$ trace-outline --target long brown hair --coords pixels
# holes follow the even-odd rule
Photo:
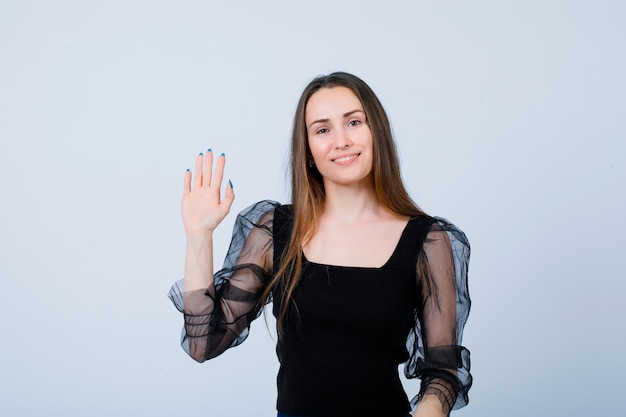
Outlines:
[[[281,256],[280,268],[274,272],[274,276],[262,295],[260,306],[264,304],[274,288],[281,288],[282,308],[277,319],[277,331],[281,334],[282,324],[286,315],[303,266],[303,257],[302,248],[314,235],[317,230],[319,217],[323,209],[325,201],[325,191],[322,176],[316,168],[308,163],[312,158],[308,145],[308,136],[305,118],[306,105],[314,93],[323,88],[344,87],[352,91],[362,104],[373,139],[373,157],[372,171],[377,202],[390,211],[399,215],[411,217],[421,216],[425,214],[408,195],[401,177],[397,152],[390,125],[386,112],[375,94],[363,80],[351,74],[343,72],[336,72],[331,74],[318,77],[311,81],[304,90],[298,103],[294,119],[290,150],[291,191],[294,217],[292,235]]]

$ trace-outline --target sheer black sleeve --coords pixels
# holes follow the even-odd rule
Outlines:
[[[273,240],[272,227],[275,207],[280,204],[270,201],[262,201],[249,207],[240,213],[236,220],[230,245],[222,269],[214,274],[214,284],[207,289],[184,292],[183,280],[177,281],[171,288],[168,295],[178,310],[184,314],[184,324],[181,340],[181,344],[186,352],[200,363],[222,353],[227,349],[241,344],[248,336],[250,323],[260,315],[262,308],[258,303],[260,296],[267,284],[272,272]]]
[[[468,400],[468,392],[472,384],[472,377],[470,373],[470,355],[468,350],[461,345],[463,329],[468,317],[471,303],[468,290],[467,277],[470,249],[469,241],[463,232],[444,219],[435,218],[418,258],[417,265],[417,275],[420,298],[420,304],[416,310],[415,326],[407,342],[411,357],[405,366],[405,375],[409,378],[421,378],[421,390],[412,402],[413,407],[425,395],[433,394],[438,397],[446,414],[467,404]]]

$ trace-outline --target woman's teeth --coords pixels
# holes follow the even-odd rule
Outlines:
[[[349,161],[358,157],[358,154],[354,154],[356,155],[352,155],[339,158],[335,159],[334,162],[342,163],[345,162]]]

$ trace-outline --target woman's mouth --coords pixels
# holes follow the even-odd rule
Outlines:
[[[332,160],[334,163],[341,164],[349,164],[360,156],[359,152],[355,154],[353,154],[340,157]]]

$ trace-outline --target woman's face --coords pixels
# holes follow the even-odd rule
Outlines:
[[[326,189],[332,183],[342,185],[364,185],[371,186],[371,179],[373,155],[373,145],[371,133],[362,104],[355,94],[348,88],[339,86],[330,88],[323,88],[314,93],[308,101],[305,112],[305,121],[307,128],[309,148],[316,166],[323,177]]]

